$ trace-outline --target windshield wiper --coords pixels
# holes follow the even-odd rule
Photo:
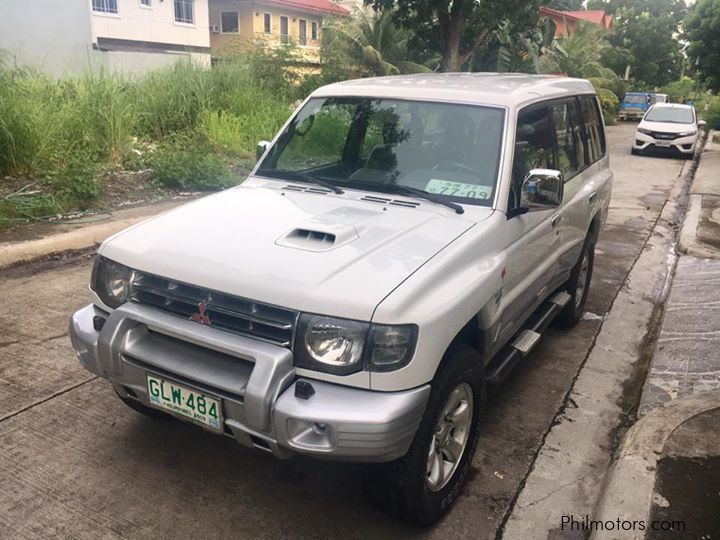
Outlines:
[[[403,185],[386,183],[388,184],[380,184],[383,189],[402,195],[413,196],[425,199],[432,202],[446,206],[454,210],[458,214],[464,214],[464,208],[460,205],[447,200],[437,195],[418,188]]]
[[[291,179],[302,182],[311,183],[327,188],[337,194],[343,194],[344,190],[320,177],[299,171],[276,169],[270,169],[268,170],[258,170],[257,173],[261,175],[266,175],[274,178],[283,179]]]

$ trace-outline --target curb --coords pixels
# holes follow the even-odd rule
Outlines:
[[[3,247],[0,251],[0,269],[19,263],[26,262],[54,253],[65,251],[82,249],[94,246],[102,242],[107,238],[118,232],[148,218],[143,216],[142,218],[127,219],[104,224],[85,227],[77,230],[54,235],[41,239],[16,243]]]
[[[690,419],[705,412],[720,408],[720,389],[675,400],[655,409],[643,417],[627,432],[616,460],[606,477],[605,484],[592,520],[617,522],[618,519],[628,521],[649,520],[652,507],[657,467],[657,463],[662,456],[663,449],[668,439],[677,428]],[[594,540],[612,540],[616,538],[618,531],[597,531],[590,537]],[[645,531],[627,531],[628,535],[622,537],[640,540],[645,538]]]
[[[676,248],[676,252],[680,255],[689,255],[704,258],[718,258],[718,253],[712,250],[705,248],[696,241],[702,205],[703,194],[690,194],[688,201],[688,209],[679,234]]]
[[[71,250],[79,250],[88,248],[98,245],[111,236],[127,228],[192,200],[187,199],[178,201],[167,201],[145,207],[134,208],[127,211],[121,210],[119,214],[125,213],[126,217],[116,216],[114,220],[98,224],[84,226],[70,231],[50,235],[43,238],[25,241],[0,243],[0,270],[21,263],[25,263],[48,255]]]

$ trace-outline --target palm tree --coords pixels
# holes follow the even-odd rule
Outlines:
[[[410,33],[396,26],[393,21],[394,10],[370,11],[357,9],[351,18],[339,18],[328,21],[323,28],[322,53],[325,62],[340,64],[355,76],[376,76],[408,73],[431,72],[431,65],[439,63],[439,58],[430,58],[423,64],[409,61],[408,42]]]

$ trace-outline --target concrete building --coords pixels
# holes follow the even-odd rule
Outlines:
[[[299,47],[304,60],[311,64],[319,62],[319,46],[320,34],[323,18],[329,16],[345,16],[350,14],[350,10],[330,0],[209,0],[210,42],[213,56],[218,57],[235,52],[249,44],[261,42],[271,46],[278,46],[291,41]]]
[[[27,65],[57,76],[104,67],[114,71],[140,73],[187,58],[210,65],[210,39],[208,17],[208,0],[62,0],[1,0],[0,5],[0,49],[4,49],[11,61],[21,65]]]

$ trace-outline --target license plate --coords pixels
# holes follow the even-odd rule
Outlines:
[[[670,147],[671,145],[670,141],[668,141],[656,140],[655,144],[660,147]]]
[[[221,432],[223,426],[220,401],[207,395],[152,375],[146,373],[148,395],[151,404],[159,408],[179,414],[197,423]]]

